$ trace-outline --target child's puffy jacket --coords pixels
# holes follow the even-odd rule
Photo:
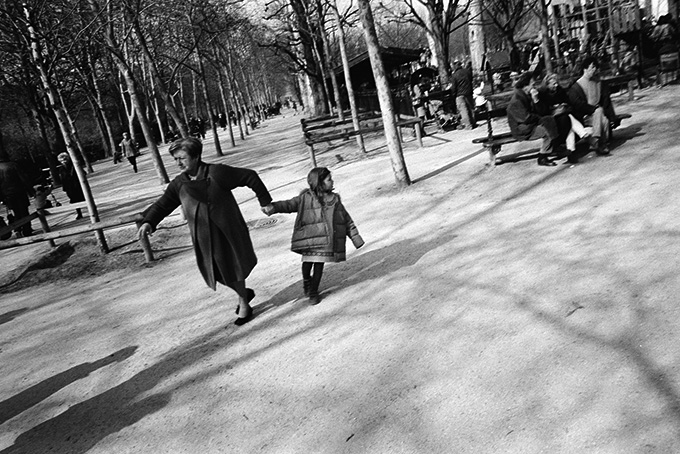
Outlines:
[[[283,213],[290,213],[297,212],[292,238],[291,250],[298,253],[321,248],[326,248],[332,243],[334,252],[344,255],[346,238],[349,237],[357,248],[361,247],[364,243],[352,219],[343,206],[339,195],[334,194],[336,198],[333,211],[333,232],[328,232],[327,225],[325,221],[323,208],[312,192],[308,188],[298,196],[288,200],[273,202],[274,212]]]

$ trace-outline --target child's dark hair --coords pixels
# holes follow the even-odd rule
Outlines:
[[[307,177],[307,181],[311,190],[317,198],[319,202],[323,204],[323,199],[325,192],[323,186],[323,182],[326,177],[331,174],[330,170],[325,167],[317,167],[312,169],[309,173]]]

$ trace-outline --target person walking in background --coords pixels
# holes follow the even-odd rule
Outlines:
[[[28,216],[30,203],[29,198],[35,195],[34,189],[28,180],[20,170],[16,163],[12,162],[9,157],[5,152],[0,150],[0,201],[4,203],[7,209],[12,211],[12,216],[8,221],[9,225],[15,220],[19,220]],[[33,230],[30,222],[15,230],[18,237],[24,236],[24,237],[33,235]]]
[[[452,77],[453,83],[452,91],[455,97],[457,110],[461,116],[462,125],[467,129],[472,129],[476,128],[476,124],[474,114],[473,85],[472,73],[457,60],[453,62],[454,72]]]
[[[125,132],[123,134],[123,139],[120,144],[121,152],[124,157],[126,157],[129,162],[132,166],[135,173],[139,172],[138,171],[136,159],[139,154],[138,148],[135,142],[130,138],[129,133]]]
[[[334,184],[330,171],[324,167],[311,169],[307,178],[309,188],[302,191],[298,196],[288,200],[273,202],[261,209],[268,216],[275,213],[297,213],[292,238],[291,251],[301,254],[302,262],[303,291],[312,305],[320,303],[319,286],[325,263],[346,261],[346,237],[350,238],[357,249],[363,246],[364,242],[349,214],[342,203],[339,195],[333,192]]]
[[[72,161],[68,153],[62,152],[57,157],[57,158],[61,164],[60,172],[60,179],[62,184],[62,188],[69,198],[70,203],[77,203],[85,201],[85,198]],[[81,208],[76,208],[76,220],[83,218]]]
[[[238,294],[239,300],[236,310],[238,317],[234,323],[239,326],[249,322],[253,316],[253,311],[249,303],[255,296],[255,291],[246,287],[245,281],[256,264],[257,260],[246,223],[231,191],[238,187],[249,187],[256,195],[262,208],[273,201],[266,187],[255,171],[221,164],[207,164],[201,160],[202,144],[199,139],[191,137],[177,140],[171,144],[169,151],[182,172],[168,186],[162,196],[143,213],[144,219],[138,231],[139,237],[152,233],[160,222],[181,205],[189,228],[199,270],[208,286],[215,291],[217,282],[232,289]]]

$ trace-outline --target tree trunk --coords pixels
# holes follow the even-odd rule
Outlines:
[[[323,61],[323,65],[327,68],[326,72],[330,75],[333,91],[338,117],[341,121],[344,120],[344,113],[340,99],[340,93],[336,75],[333,69],[330,58],[331,54],[330,47],[325,25],[322,4],[320,0],[317,0],[317,7],[319,18],[319,23],[318,25],[322,40],[325,58]],[[329,105],[330,111],[332,114],[332,104],[329,97]]]
[[[245,118],[247,114],[244,107],[241,103],[242,97],[243,96],[239,97],[240,93],[239,85],[234,72],[231,52],[227,52],[227,61],[229,72],[230,90],[234,99],[237,108],[237,112],[240,112],[240,117],[241,117],[238,121],[239,128],[241,132],[241,139],[244,140],[243,132],[245,128],[245,134],[249,135],[248,127]],[[242,129],[241,120],[243,120],[243,127]]]
[[[485,39],[482,12],[482,0],[471,0],[469,8],[470,10],[468,25],[468,32],[471,59],[473,71],[480,73],[485,69],[482,66],[485,50]]]
[[[49,140],[46,129],[44,116],[37,108],[32,110],[32,112],[36,126],[39,132],[43,145],[42,150],[50,169],[50,174],[54,184],[61,184],[59,173],[57,168],[58,164],[56,158],[56,154]]]
[[[223,156],[216,123],[211,100],[208,94],[207,83],[204,66],[201,54],[197,47],[196,54],[199,71],[199,75],[207,110],[213,136],[217,156]]]
[[[108,28],[105,33],[106,42],[120,72],[125,80],[132,105],[137,113],[138,120],[153,160],[154,166],[161,185],[169,184],[169,179],[147,119],[144,113],[144,108],[137,92],[137,84],[133,74],[127,63],[121,54],[112,34],[112,30]],[[88,0],[93,13],[97,16],[101,13],[95,0]]]
[[[539,15],[540,26],[542,38],[542,49],[543,53],[546,72],[553,72],[553,68],[551,59],[550,54],[550,41],[548,27],[548,16],[547,9],[546,0],[539,0]]]
[[[182,109],[183,115],[183,121],[185,125],[188,121],[188,116],[186,106],[184,90],[184,84],[183,80],[184,80],[180,70],[179,85],[180,104]]]
[[[353,128],[356,132],[360,130],[360,126],[354,91],[350,74],[350,69],[345,42],[345,36],[339,13],[337,7],[337,3],[333,0],[333,3],[331,7],[338,32],[338,43],[340,50],[343,67],[343,71],[345,83],[353,124]],[[361,134],[357,134],[356,139],[357,145],[361,153],[366,153],[363,137]]]
[[[444,36],[444,32],[442,29],[441,18],[437,16],[436,12],[432,10],[431,4],[429,2],[426,10],[430,27],[427,31],[427,36],[429,45],[432,55],[436,62],[440,83],[444,85],[448,84],[450,80],[450,69],[448,53],[448,46],[441,42],[440,37]]]
[[[396,181],[399,186],[408,186],[411,182],[406,167],[396,124],[391,94],[385,73],[380,51],[371,8],[368,0],[358,0],[359,14],[363,29],[377,90],[382,116],[384,131]]]
[[[218,87],[222,104],[223,111],[225,112],[224,116],[225,115],[229,133],[229,136],[232,147],[236,147],[235,140],[232,125],[231,119],[229,116],[230,109],[224,87],[224,78],[223,71],[226,71],[224,67],[223,63],[221,63],[216,50],[214,52],[214,59],[217,64],[216,70],[218,77]]]
[[[67,120],[69,125],[72,138],[74,143],[75,143],[80,156],[79,162],[84,164],[90,174],[94,172],[92,165],[85,151],[79,138],[75,124],[64,101],[61,91],[57,85],[57,92],[63,111],[64,115]]]
[[[33,63],[37,70],[43,87],[52,107],[52,109],[56,117],[65,142],[69,154],[74,164],[78,162],[77,150],[73,142],[67,120],[62,109],[61,98],[55,86],[49,77],[48,72],[43,61],[44,52],[40,48],[37,34],[32,23],[32,18],[26,4],[23,8],[25,15],[30,38],[30,50]],[[98,213],[87,177],[80,166],[74,165],[77,177],[82,188],[89,213],[91,223],[99,222],[99,217]],[[101,250],[107,254],[108,248],[103,230],[95,230],[97,240]]]
[[[146,39],[142,33],[138,21],[134,19],[133,24],[133,30],[144,55],[147,61],[152,80],[152,87],[157,90],[164,104],[166,111],[172,118],[179,131],[181,136],[186,139],[189,135],[185,122],[182,119],[171,101],[171,98],[161,78],[155,62],[148,48]],[[159,122],[162,138],[164,133]],[[132,14],[129,10],[128,14]]]

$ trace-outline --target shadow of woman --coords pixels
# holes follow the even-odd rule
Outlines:
[[[25,411],[55,393],[78,380],[86,377],[91,373],[99,369],[116,362],[121,362],[132,356],[138,348],[135,346],[131,346],[120,350],[96,361],[81,364],[51,377],[29,388],[10,398],[0,402],[0,424],[1,424]]]
[[[22,309],[13,310],[0,315],[0,325],[7,323],[13,320],[20,315],[28,311],[30,309],[26,308],[20,308]]]

